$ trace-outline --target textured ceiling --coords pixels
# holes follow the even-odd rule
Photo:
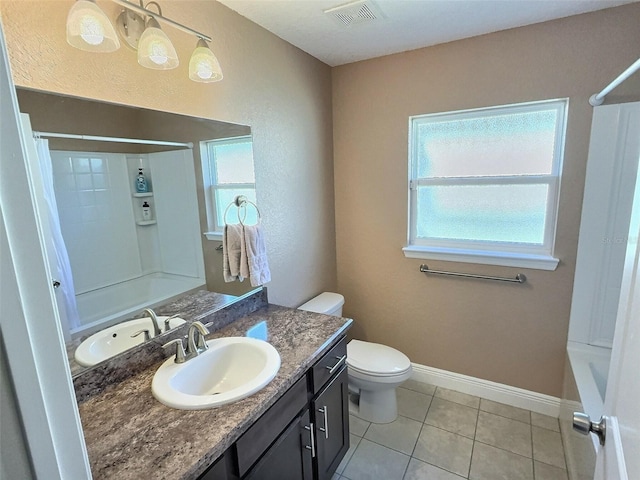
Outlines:
[[[335,66],[362,60],[484,34],[634,2],[639,0],[367,0],[381,18],[373,21],[356,23],[346,27],[323,11],[351,2],[347,0],[218,0],[219,2],[329,65]]]

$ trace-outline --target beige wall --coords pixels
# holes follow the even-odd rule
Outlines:
[[[199,84],[188,80],[188,58],[195,46],[195,38],[169,26],[163,27],[174,43],[181,61],[179,68],[171,71],[152,71],[138,66],[134,53],[125,46],[111,54],[90,54],[70,47],[65,40],[65,20],[73,0],[25,1],[1,0],[0,5],[15,85],[41,90],[180,113],[252,126],[258,199],[263,217],[273,281],[268,285],[270,302],[296,306],[321,291],[335,289],[336,270],[335,261],[332,148],[331,75],[329,67],[214,1],[165,0],[161,2],[164,15],[214,37],[212,47],[223,67],[224,81],[212,84]],[[114,18],[121,7],[106,0],[98,0],[97,4]]]
[[[557,396],[561,396],[567,332],[592,109],[587,103],[589,96],[602,88],[638,58],[640,3],[632,5],[525,27],[334,68],[333,74],[334,166],[335,174],[338,290],[346,296],[345,313],[356,320],[355,336],[388,344],[405,352],[413,362]],[[404,258],[401,250],[407,239],[407,170],[408,116],[413,115],[555,98],[570,97],[567,135],[555,255],[562,261],[555,272],[432,261],[424,261],[434,268],[485,274],[511,276],[522,270],[529,280],[524,286],[483,281],[426,276],[418,271],[421,260]],[[640,99],[640,75],[636,75],[607,98],[611,102]]]

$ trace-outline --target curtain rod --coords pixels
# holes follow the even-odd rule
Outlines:
[[[33,131],[35,137],[62,138],[81,140],[110,142],[119,143],[144,144],[147,145],[172,146],[193,149],[193,143],[189,142],[187,143],[164,141],[126,138],[86,135],[46,132]]]
[[[590,105],[595,107],[601,105],[604,101],[605,96],[609,93],[628,78],[635,72],[640,69],[640,58],[629,67],[623,72],[613,81],[599,93],[591,96],[589,100]]]

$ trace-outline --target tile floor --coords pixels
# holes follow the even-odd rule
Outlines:
[[[332,480],[458,480],[462,479],[481,480],[567,480],[566,463],[557,419],[450,390],[410,380],[397,390],[399,416],[393,423],[382,425],[368,423],[352,414],[350,418],[350,448]]]

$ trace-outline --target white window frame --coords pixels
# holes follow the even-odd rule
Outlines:
[[[555,270],[559,262],[554,253],[562,167],[564,152],[568,103],[568,98],[536,102],[415,116],[409,117],[409,191],[408,241],[403,250],[405,257],[483,264],[519,267],[548,270]],[[507,114],[530,112],[553,108],[557,111],[556,140],[551,174],[545,175],[521,175],[477,177],[441,177],[417,178],[418,151],[419,145],[417,130],[423,124]],[[501,185],[549,184],[543,245],[539,246],[506,242],[478,241],[466,241],[446,239],[417,239],[416,229],[417,223],[417,187],[422,186]]]
[[[247,188],[255,190],[255,183],[217,184],[216,180],[217,176],[215,170],[216,166],[215,159],[210,157],[209,148],[210,144],[228,145],[236,143],[241,143],[252,142],[252,135],[246,135],[244,136],[211,140],[200,142],[200,151],[203,175],[204,191],[207,220],[207,231],[203,233],[208,240],[218,241],[222,241],[223,230],[218,227],[218,223],[216,203],[216,192],[219,190],[230,189]]]

